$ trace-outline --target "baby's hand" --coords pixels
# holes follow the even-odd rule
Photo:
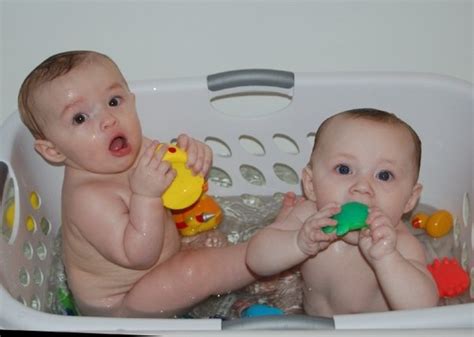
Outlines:
[[[152,141],[146,148],[139,160],[135,169],[131,171],[129,179],[132,192],[141,195],[149,197],[160,197],[168,187],[175,177],[176,173],[169,162],[161,160],[168,147],[163,145],[157,152],[156,147],[160,144],[156,141]]]
[[[188,136],[185,134],[181,134],[177,139],[177,145],[182,149],[187,152],[188,159],[186,165],[196,174],[201,174],[202,176],[206,176],[212,164],[212,149],[208,145]]]
[[[361,231],[359,238],[359,246],[362,253],[367,260],[371,263],[381,259],[395,251],[397,241],[397,237],[395,229],[390,219],[378,208],[373,208],[369,210],[369,215],[366,222],[370,227]]]
[[[337,235],[334,233],[327,234],[322,232],[321,228],[327,226],[333,226],[338,223],[330,217],[340,212],[340,206],[334,203],[331,203],[322,208],[322,209],[306,219],[297,236],[297,242],[298,246],[303,253],[309,256],[313,256],[322,250],[326,249],[332,241],[337,240]]]

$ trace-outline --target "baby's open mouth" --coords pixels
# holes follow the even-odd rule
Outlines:
[[[118,136],[114,138],[113,138],[109,146],[109,150],[114,153],[118,153],[127,148],[128,147],[128,143],[126,138],[123,136]]]

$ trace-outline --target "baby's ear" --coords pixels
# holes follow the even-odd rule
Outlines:
[[[316,199],[313,182],[312,171],[310,167],[306,166],[302,171],[302,185],[304,193],[307,199],[311,200],[312,201],[316,201]]]
[[[35,139],[34,147],[37,152],[45,159],[53,163],[60,163],[64,162],[66,158],[57,148],[52,142],[47,140],[41,139],[37,139],[36,141]]]
[[[413,210],[416,205],[418,200],[419,200],[422,190],[423,186],[420,184],[418,183],[413,187],[411,195],[405,206],[404,213],[406,213],[412,210]]]

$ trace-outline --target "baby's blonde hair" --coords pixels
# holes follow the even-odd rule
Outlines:
[[[37,114],[38,113],[32,98],[34,93],[40,86],[61,76],[66,74],[78,66],[91,57],[97,57],[104,58],[116,66],[115,62],[106,55],[94,51],[80,50],[59,53],[51,56],[45,60],[30,72],[23,82],[20,88],[18,98],[18,106],[21,119],[35,139],[44,139],[46,138],[41,128]]]
[[[354,109],[343,111],[332,116],[323,121],[316,132],[312,152],[312,156],[317,149],[321,136],[331,120],[341,117],[343,118],[362,119],[399,126],[409,131],[413,141],[415,149],[414,162],[416,166],[416,180],[418,178],[421,162],[422,148],[422,144],[418,135],[410,125],[392,113],[385,111],[372,108],[361,108],[357,109]]]

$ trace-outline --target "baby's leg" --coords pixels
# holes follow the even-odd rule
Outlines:
[[[229,243],[225,234],[218,230],[211,230],[192,236],[187,236],[182,238],[182,249],[186,249],[193,248],[191,249],[206,247],[223,247],[228,245]]]
[[[124,300],[124,308],[122,315],[132,317],[170,317],[182,313],[211,295],[227,293],[241,288],[256,280],[254,276],[246,267],[245,258],[247,243],[224,247],[214,248],[187,249],[179,252],[175,255],[154,268],[141,278],[129,292]]]
[[[269,227],[279,228],[286,229],[299,228],[304,221],[309,215],[313,214],[316,209],[314,203],[308,201],[303,197],[297,197],[293,192],[289,192],[284,194],[281,208],[273,223]]]
[[[289,214],[296,204],[298,200],[295,193],[291,192],[288,192],[284,194],[282,202],[282,205],[278,214],[275,219],[275,222],[281,222],[285,220]]]

